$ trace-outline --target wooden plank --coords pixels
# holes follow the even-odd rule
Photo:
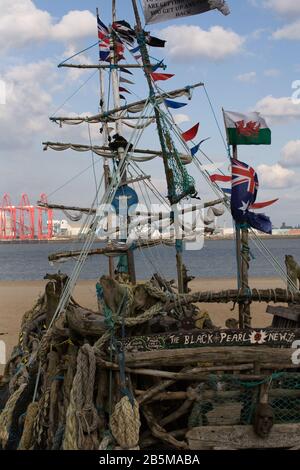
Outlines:
[[[264,346],[249,347],[237,346],[227,347],[219,346],[217,347],[202,347],[186,349],[173,349],[165,350],[163,354],[160,350],[150,351],[130,352],[126,352],[126,366],[135,368],[146,367],[156,368],[162,366],[178,366],[197,363],[200,365],[206,363],[227,365],[244,364],[258,362],[263,369],[265,364],[274,364],[274,369],[284,368],[284,364],[292,364],[291,355],[291,349],[271,348]]]
[[[300,337],[300,329],[282,329],[267,328],[263,329],[247,329],[243,330],[239,329],[209,330],[197,330],[175,333],[157,334],[142,336],[129,337],[123,340],[123,344],[124,350],[128,352],[149,351],[171,349],[194,348],[213,346],[250,346],[255,347],[260,344],[271,347],[278,346],[290,348],[293,342]]]
[[[193,450],[212,449],[220,448],[225,449],[255,449],[288,448],[294,447],[300,444],[300,424],[275,424],[272,429],[270,435],[266,438],[261,438],[256,435],[252,426],[248,425],[218,426],[208,426],[196,427],[187,432],[186,437],[189,444],[189,449]]]
[[[275,306],[270,306],[270,304],[267,308],[266,312],[271,314],[275,316],[278,316],[285,319],[294,321],[295,323],[300,322],[300,306],[291,307]]]

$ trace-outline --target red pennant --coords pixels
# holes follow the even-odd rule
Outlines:
[[[269,206],[273,204],[279,200],[278,198],[273,200],[257,203],[255,203],[249,207],[252,209],[261,209]]]
[[[216,174],[214,174],[210,176],[210,180],[213,182],[221,181],[222,182],[230,182],[232,178],[231,177],[231,176],[222,175]]]
[[[187,142],[193,140],[196,136],[198,132],[200,123],[199,125],[199,123],[187,131],[181,134],[183,140]]]
[[[154,72],[150,74],[154,82],[155,81],[164,81],[169,79],[173,77],[174,75],[174,74],[156,73]]]

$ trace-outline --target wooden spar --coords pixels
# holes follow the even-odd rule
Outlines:
[[[232,366],[239,364],[249,364],[259,360],[262,370],[266,364],[272,362],[277,364],[277,368],[281,365],[283,369],[285,364],[291,364],[291,349],[271,348],[263,346],[250,347],[248,346],[240,346],[226,347],[219,346],[218,349],[207,346],[207,347],[187,349],[170,349],[154,351],[126,352],[126,366],[130,368],[134,368],[138,369],[148,367],[155,369],[162,366],[165,370],[168,367],[183,367],[191,364],[195,364],[199,367],[204,364],[217,362],[223,366],[227,365]]]
[[[45,147],[56,145],[61,146],[66,146],[64,145],[70,146],[83,148],[87,150],[91,150],[109,152],[114,156],[116,156],[115,155],[108,146],[92,146],[81,144],[76,144],[60,142],[53,142],[47,141],[49,142],[42,142]],[[144,154],[149,155],[161,155],[161,151],[144,149],[134,149],[134,153]]]
[[[55,204],[38,201],[37,206],[51,209],[64,210],[80,212],[94,214],[96,213],[96,209],[79,207],[75,206],[71,206]],[[157,217],[159,218],[170,217],[165,213],[155,213],[138,211],[134,213],[137,216]],[[212,201],[205,202],[203,206],[205,208],[217,205],[223,203],[224,199],[223,198]],[[179,211],[179,214],[182,214],[186,211],[183,209]]]
[[[105,93],[105,82],[103,73],[103,69],[99,69],[100,93],[100,107],[101,113],[104,113],[106,108]],[[103,167],[104,177],[105,190],[109,189],[110,181],[110,171],[108,159],[104,157]],[[106,121],[103,125],[103,132],[104,142],[106,146],[108,143],[108,139],[109,133],[108,124]],[[114,261],[112,257],[108,258],[109,273],[111,278],[115,277],[114,276]],[[96,8],[97,19],[100,13],[99,12],[98,8]],[[109,225],[109,220],[108,223]]]
[[[248,273],[249,267],[249,237],[248,228],[242,228],[236,227],[236,248],[238,268],[240,278],[238,281],[238,288],[242,289],[245,293],[249,291],[249,277]],[[251,322],[250,303],[246,300],[242,301],[244,302],[239,302],[239,328],[251,328]],[[237,145],[232,145],[233,153],[233,158],[238,160],[238,154]]]
[[[111,115],[123,111],[127,110],[132,107],[141,106],[145,104],[147,100],[141,100],[139,101],[133,102],[127,105],[123,105],[118,108],[106,111],[105,113],[101,113],[93,116],[80,117],[78,116],[74,118],[70,116],[66,117],[49,117],[50,121],[55,122],[61,122],[70,120],[71,121],[76,122],[76,121],[80,122],[84,121],[85,122],[99,122],[103,119],[107,119]],[[199,82],[199,83],[189,86],[167,92],[152,97],[156,100],[160,99],[176,97],[178,93],[190,92],[190,90],[201,86],[205,86],[203,82]]]
[[[119,256],[119,254],[126,253],[128,249],[128,246],[112,246],[105,248],[101,248],[91,249],[87,254],[87,256],[100,255],[114,256]],[[136,248],[146,248],[150,247],[157,246],[163,243],[169,246],[174,246],[175,241],[171,239],[156,239],[150,240],[144,242],[140,241],[135,242]],[[50,262],[58,261],[62,259],[73,258],[80,256],[81,252],[80,250],[72,250],[74,251],[58,252],[60,253],[51,254],[48,258]],[[207,228],[204,229],[205,233],[212,233],[213,229]],[[117,227],[113,233],[118,232],[119,228]]]
[[[241,301],[264,302],[268,303],[272,302],[277,303],[287,303],[291,302],[300,303],[300,293],[291,294],[285,289],[280,288],[270,289],[250,289],[249,293],[242,292],[238,289],[229,290],[225,290],[218,292],[207,291],[205,292],[198,292],[191,294],[182,295],[180,298],[180,305],[187,305],[191,303],[227,303]],[[175,302],[171,302],[166,307],[167,311],[175,307]]]
[[[81,144],[77,144],[58,142],[44,142],[44,151],[48,150],[48,147],[55,146],[62,147],[63,150],[67,150],[71,149],[77,151],[93,151],[99,156],[106,158],[118,158],[117,153],[112,151],[109,147],[103,146],[93,146]],[[131,152],[128,152],[128,159],[134,159],[134,154],[151,155],[154,159],[154,156],[162,157],[161,151],[144,149],[135,149]],[[183,154],[179,154],[179,158],[180,158],[183,164],[188,164],[192,162],[191,156]],[[63,147],[67,147],[65,149]]]
[[[65,63],[67,64],[59,64],[58,66],[59,68],[64,67],[70,68],[87,69],[119,69],[121,70],[125,68],[142,68],[143,66],[144,65],[136,64],[115,64],[113,67],[109,64],[98,64],[100,65],[92,64],[69,64]],[[152,67],[157,67],[157,64],[151,64]],[[159,66],[161,68],[166,67],[162,64],[163,65]]]

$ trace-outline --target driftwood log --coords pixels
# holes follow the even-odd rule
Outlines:
[[[135,353],[126,353],[126,365],[132,369],[144,367],[155,367],[182,366],[194,363],[201,364],[205,364],[209,363],[213,364],[217,362],[221,365],[228,365],[245,364],[259,362],[262,368],[267,365],[273,364],[283,368],[285,364],[291,364],[291,349],[275,349],[262,346],[258,346],[253,348],[245,347],[206,347],[200,348],[171,350],[157,351],[151,351]]]

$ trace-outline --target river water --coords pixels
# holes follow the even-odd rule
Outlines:
[[[35,280],[42,279],[45,273],[55,273],[58,269],[70,275],[75,264],[74,260],[50,266],[47,258],[50,253],[75,249],[80,249],[80,243],[69,243],[13,244],[0,244],[0,280]],[[184,261],[189,268],[192,275],[205,278],[227,278],[236,276],[235,244],[233,240],[206,240],[202,251],[184,251]],[[141,251],[136,251],[135,255],[137,278],[141,279],[150,278],[153,272],[157,272],[169,279],[176,276],[175,248],[171,247],[159,246],[152,248],[148,248]],[[300,263],[300,239],[281,238],[283,239],[268,239],[263,241],[266,246],[284,267],[284,258],[286,254],[293,255]],[[277,277],[277,272],[268,260],[251,242],[251,253],[253,257],[250,269],[250,276],[259,277]],[[107,273],[108,258],[102,256],[93,256],[88,258],[80,277],[84,279],[96,279],[101,275]]]

